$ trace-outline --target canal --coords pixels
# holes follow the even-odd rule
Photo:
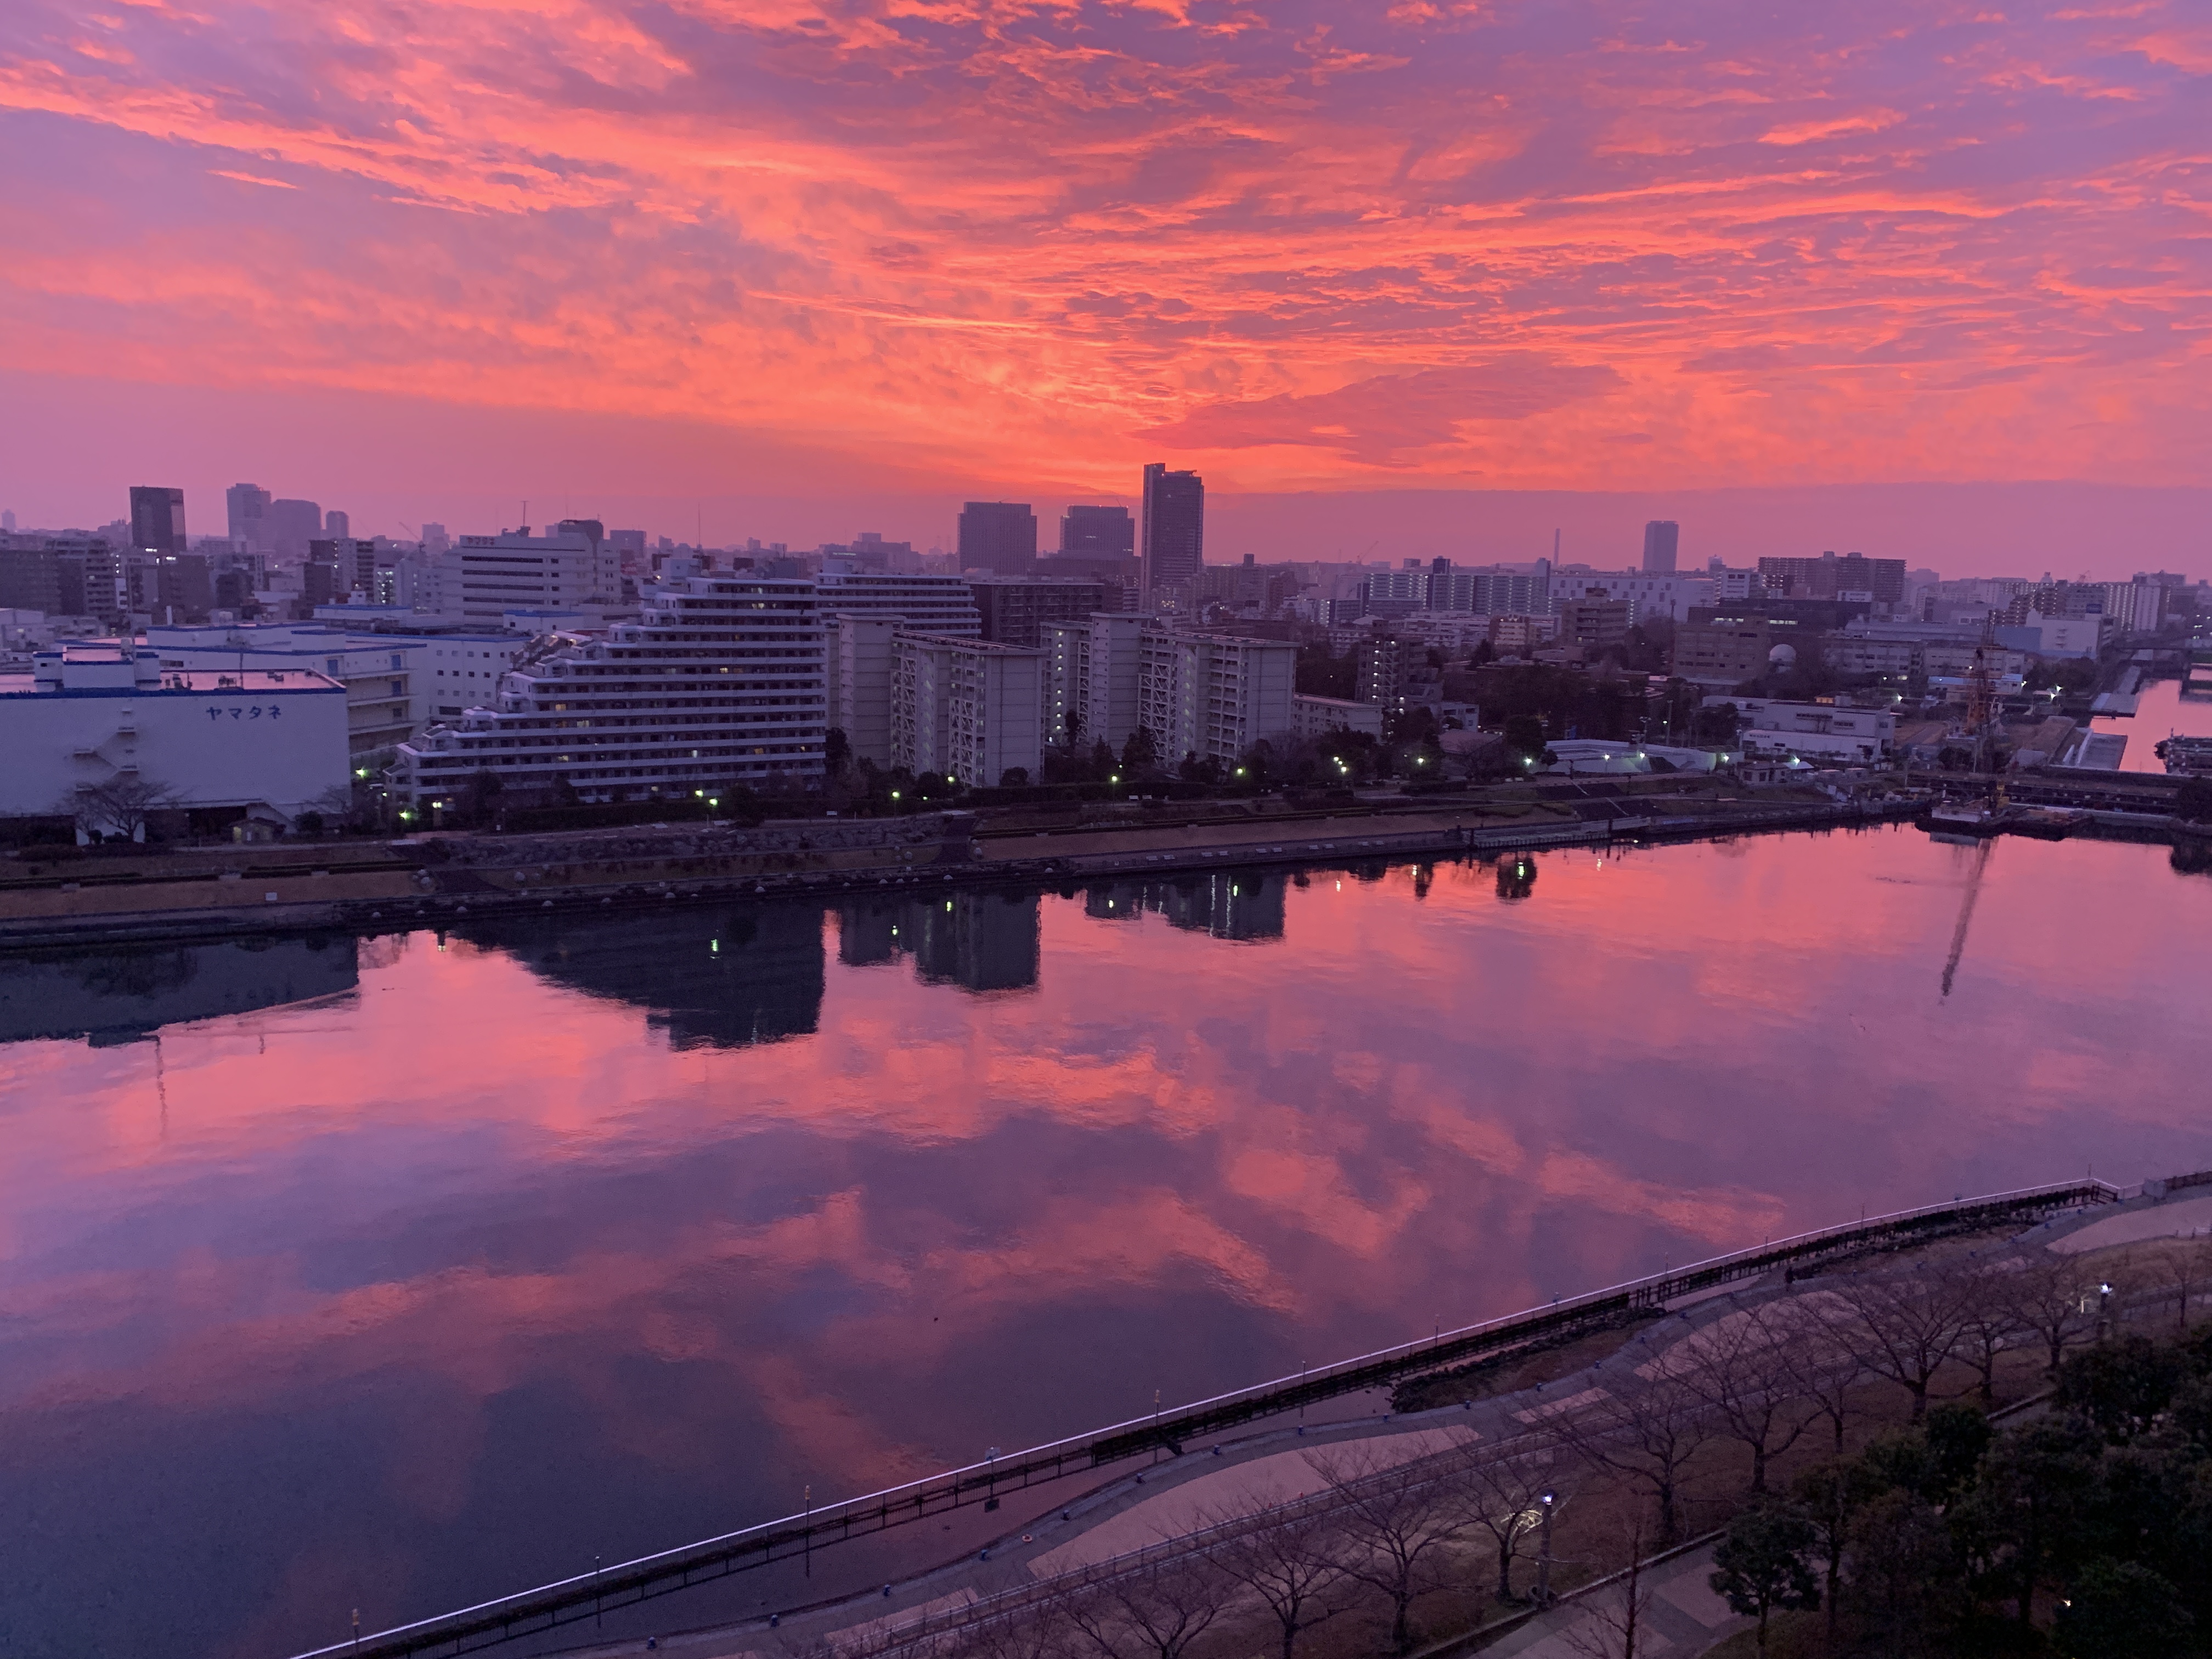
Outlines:
[[[1477,864],[1212,873],[1157,884],[557,921],[448,933],[0,961],[0,1655],[277,1656],[399,1621],[904,1478],[1416,1334],[1853,1214],[2094,1171],[2118,1182],[2210,1164],[2212,876],[2177,872],[2162,847],[2005,840],[1989,855],[1963,943],[1957,927],[1980,854],[1901,828]]]

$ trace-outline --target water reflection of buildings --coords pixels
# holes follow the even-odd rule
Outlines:
[[[1040,952],[1039,897],[1036,893],[965,892],[935,899],[916,896],[860,900],[840,907],[840,963],[854,967],[891,963],[910,956],[923,982],[956,984],[974,992],[1024,989],[1037,983]]]
[[[464,930],[472,942],[511,954],[544,980],[585,994],[644,1007],[650,1026],[667,1030],[672,1047],[742,1047],[815,1032],[827,976],[820,908],[793,903],[764,906],[670,906],[669,912],[489,924]]]
[[[1098,885],[1085,890],[1085,915],[1100,920],[1135,919],[1146,912],[1160,915],[1173,927],[1233,940],[1279,939],[1285,936],[1286,879],[1281,873],[1227,870],[1163,878],[1154,882]]]
[[[0,961],[0,1042],[39,1038],[86,1038],[94,1047],[141,1040],[161,1026],[243,1013],[352,991],[357,985],[356,942],[349,937],[231,941],[161,948],[122,948],[96,954],[51,954]]]

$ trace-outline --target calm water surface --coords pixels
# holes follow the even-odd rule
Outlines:
[[[2176,873],[2161,848],[2005,841],[1990,855],[1951,993],[1940,987],[1977,854],[1901,830],[1539,860],[1531,883],[1479,865],[1196,878],[1185,884],[837,908],[714,909],[456,933],[0,965],[0,1651],[10,1656],[278,1655],[453,1605],[795,1509],[803,1493],[843,1494],[1233,1385],[1857,1212],[2096,1171],[2120,1181],[2210,1164],[2212,877]]]
[[[2100,729],[2125,735],[2127,741],[2120,767],[2123,771],[2164,773],[2164,763],[2155,752],[2156,745],[2172,733],[2192,736],[2212,736],[2212,698],[2201,696],[2181,697],[2178,678],[2154,682],[2142,689],[2136,715],[2097,721]]]

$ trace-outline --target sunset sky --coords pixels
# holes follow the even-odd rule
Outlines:
[[[2157,564],[2199,551],[2212,511],[2212,13],[2186,3],[1589,6],[984,0],[16,0],[0,12],[0,180],[11,235],[0,272],[0,501],[33,522],[98,522],[135,481],[184,484],[196,529],[221,530],[220,488],[241,477],[355,510],[357,531],[443,515],[456,530],[589,510],[672,534],[820,540],[865,528],[942,541],[962,495],[1124,499],[1151,459],[1203,471],[1223,515],[1211,552],[1421,552],[1439,534],[1486,556],[1531,557],[1560,522],[1595,556],[1649,510],[1709,498],[1708,540],[1686,506],[1684,554],[1858,544],[1936,513],[1931,545],[1867,545],[1960,569]],[[2026,481],[2103,487],[2053,492],[1797,495],[1799,488]],[[2079,549],[2079,525],[2121,544]]]

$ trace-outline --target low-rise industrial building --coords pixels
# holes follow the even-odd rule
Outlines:
[[[166,670],[151,649],[108,643],[75,644],[34,654],[31,673],[0,677],[0,817],[70,816],[93,829],[102,793],[120,805],[135,797],[142,811],[191,812],[283,826],[346,787],[350,781],[346,688],[327,674],[307,669]],[[106,833],[139,833],[118,824]]]
[[[1377,703],[1294,693],[1291,702],[1291,735],[1301,739],[1322,738],[1339,731],[1366,733],[1380,739],[1383,732],[1384,709]]]

